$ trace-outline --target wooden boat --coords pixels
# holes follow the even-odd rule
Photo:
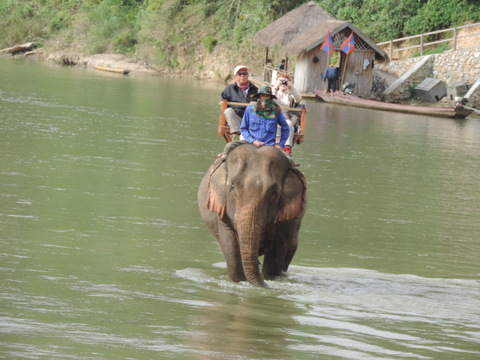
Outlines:
[[[249,104],[245,103],[233,102],[229,102],[226,100],[222,100],[220,103],[220,110],[218,128],[218,136],[223,136],[227,143],[232,141],[231,136],[230,129],[226,120],[224,113],[228,106],[248,106]],[[298,133],[295,133],[294,136],[293,144],[299,144],[303,142],[304,138],[306,122],[306,113],[307,111],[305,106],[302,103],[299,107],[293,108],[282,107],[282,110],[286,110],[291,111],[300,112],[299,129]]]
[[[420,106],[389,103],[362,98],[338,91],[331,95],[327,94],[323,91],[319,91],[315,91],[317,97],[328,103],[338,104],[358,107],[376,110],[381,110],[405,113],[421,115],[442,117],[449,118],[464,118],[472,113],[474,111],[464,108],[458,109],[446,107],[436,107]]]
[[[123,74],[127,74],[131,71],[129,69],[115,68],[106,67],[102,66],[96,66],[95,69],[103,71],[118,73]]]

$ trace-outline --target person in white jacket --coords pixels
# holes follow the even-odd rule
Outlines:
[[[276,97],[276,103],[282,107],[294,107],[302,100],[302,96],[298,90],[294,88],[293,84],[292,84],[288,75],[282,73],[278,73],[277,80],[272,92]],[[293,140],[295,128],[298,124],[300,119],[300,113],[295,111],[281,110],[284,116],[290,129],[290,133],[284,148],[285,153],[291,154],[292,150]]]

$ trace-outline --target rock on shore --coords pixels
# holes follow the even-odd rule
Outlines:
[[[82,54],[74,53],[57,52],[48,55],[46,59],[47,61],[56,63],[60,65],[73,66],[95,67],[99,66],[111,68],[117,68],[126,69],[131,71],[155,74],[160,74],[159,70],[154,68],[145,62],[124,55],[116,54],[99,54],[86,56]]]

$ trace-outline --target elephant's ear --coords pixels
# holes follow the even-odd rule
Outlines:
[[[226,183],[226,173],[225,169],[224,160],[218,163],[214,163],[210,171],[210,175],[208,183],[207,207],[210,211],[214,211],[218,213],[221,219],[225,216],[226,202],[225,191]]]
[[[299,218],[304,213],[306,206],[306,180],[304,176],[300,171],[293,167],[292,166],[289,170],[285,179],[282,194],[280,200],[278,210],[275,219],[275,223],[277,222]]]

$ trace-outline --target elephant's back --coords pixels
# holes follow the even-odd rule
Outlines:
[[[257,147],[251,144],[244,144],[246,145],[238,146],[235,150],[235,156],[238,157],[248,156],[250,158],[256,158],[261,161],[264,160],[270,160],[277,159],[281,160],[285,159],[286,161],[286,156],[282,152],[282,151],[278,149],[273,146],[267,146]]]

